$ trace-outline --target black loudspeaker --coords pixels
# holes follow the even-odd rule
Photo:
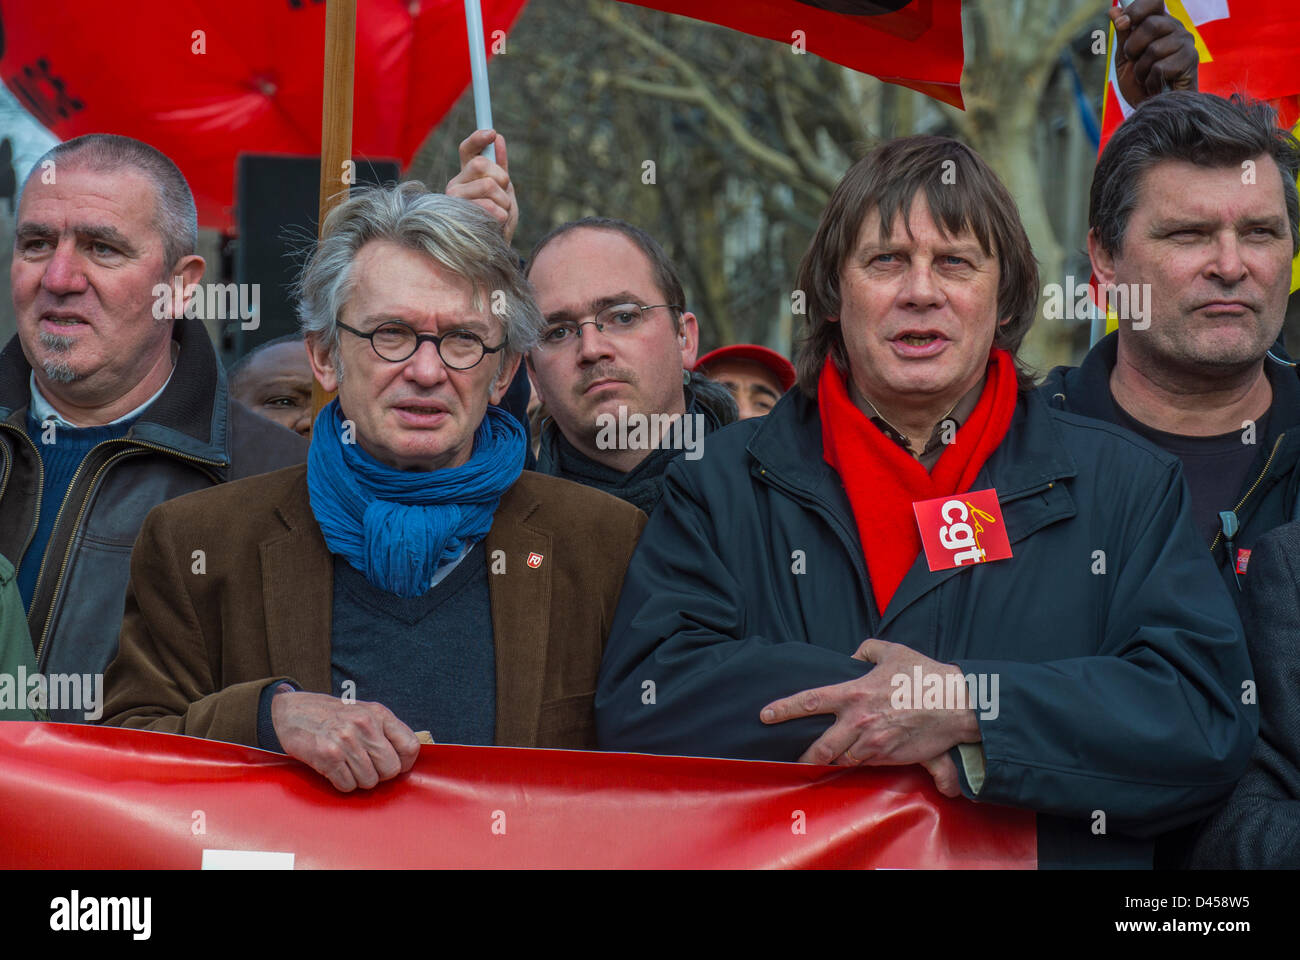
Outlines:
[[[235,321],[227,326],[224,349],[229,364],[264,342],[298,331],[296,305],[291,296],[291,288],[318,232],[320,158],[253,154],[239,155],[236,174],[236,219],[238,231],[234,255],[234,279],[237,284],[258,284],[259,315],[255,329]],[[398,181],[401,172],[397,161],[354,158],[357,184],[383,184]]]

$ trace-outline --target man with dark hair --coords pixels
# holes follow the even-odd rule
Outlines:
[[[702,461],[676,460],[627,573],[596,693],[598,736],[604,749],[836,764],[922,764],[944,794],[1036,811],[1039,865],[1150,866],[1153,835],[1201,816],[1228,794],[1247,762],[1257,721],[1236,694],[1250,668],[1233,604],[1195,537],[1178,461],[1110,425],[1050,409],[1015,357],[1035,313],[1038,272],[1013,200],[992,171],[970,148],[950,139],[920,136],[885,142],[851,168],[834,192],[798,271],[809,307],[796,365],[800,381],[768,415],[721,432]]]
[[[699,340],[698,318],[685,308],[685,295],[677,270],[660,245],[644,230],[620,219],[589,217],[554,228],[536,244],[525,268],[547,322],[539,345],[525,359],[534,395],[547,411],[538,434],[537,470],[600,489],[651,513],[658,501],[665,467],[675,456],[700,457],[705,435],[737,419],[737,408],[727,389],[694,371]],[[470,200],[495,218],[509,241],[518,219],[518,207],[506,164],[505,139],[494,131],[480,129],[460,144],[461,171],[447,185],[447,194]],[[494,142],[499,164],[479,155],[483,148]]]
[[[258,415],[277,423],[310,440],[312,423],[312,392],[313,376],[302,334],[296,333],[279,337],[259,345],[239,359],[227,372],[233,398]]]
[[[300,439],[230,402],[223,372],[201,321],[184,317],[184,306],[156,293],[199,283],[205,263],[196,253],[197,223],[193,198],[182,174],[168,158],[146,143],[118,136],[94,133],[57,145],[34,165],[21,194],[10,277],[18,330],[0,356],[0,551],[14,563],[39,666],[45,673],[102,674],[116,652],[132,544],[149,509],[173,496],[302,461],[307,447]],[[83,713],[50,714],[57,720],[81,720]]]
[[[1252,631],[1265,630],[1257,600],[1247,611],[1244,588],[1257,568],[1253,552],[1259,538],[1293,517],[1300,483],[1300,384],[1281,341],[1294,256],[1300,251],[1300,206],[1295,179],[1300,169],[1300,144],[1278,125],[1272,109],[1259,101],[1176,91],[1148,100],[1119,127],[1099,161],[1091,189],[1089,250],[1097,280],[1119,306],[1118,329],[1095,345],[1079,367],[1054,369],[1041,389],[1057,407],[1124,426],[1181,460],[1190,491],[1193,521]],[[1258,840],[1272,829],[1268,817],[1254,816],[1244,821],[1254,833],[1236,839],[1240,849],[1261,856],[1274,845]],[[1181,866],[1193,836],[1187,830],[1164,841],[1159,864]],[[1242,860],[1218,829],[1218,846],[1202,844],[1198,857],[1223,864]],[[1286,700],[1259,696],[1263,727],[1276,730]],[[1229,805],[1235,808],[1259,792],[1242,782]],[[1254,662],[1259,675],[1282,668],[1271,658]],[[1258,752],[1247,779],[1256,778],[1261,762]],[[1290,815],[1283,804],[1275,812],[1282,820]],[[1236,685],[1242,689],[1252,678],[1242,675]]]
[[[536,243],[526,269],[546,322],[537,348],[526,358],[532,384],[551,418],[542,428],[537,469],[610,492],[650,513],[659,501],[665,468],[675,457],[699,458],[706,435],[737,419],[736,406],[726,388],[693,371],[699,343],[698,319],[684,307],[684,291],[676,269],[660,245],[645,231],[620,219],[591,217],[558,226]]]
[[[1079,367],[1053,369],[1041,390],[1059,408],[1124,426],[1181,459],[1191,492],[1193,519],[1232,593],[1239,598],[1253,543],[1263,533],[1290,519],[1300,478],[1300,381],[1280,342],[1290,284],[1292,259],[1300,249],[1300,201],[1297,197],[1300,145],[1278,125],[1272,109],[1261,102],[1189,92],[1171,92],[1144,103],[1119,127],[1097,164],[1090,197],[1088,247],[1097,279],[1119,308],[1118,329],[1095,345]]]

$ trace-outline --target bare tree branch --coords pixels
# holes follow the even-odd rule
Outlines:
[[[686,86],[658,83],[620,74],[609,78],[614,85],[657,97],[689,103],[702,107],[722,126],[735,145],[757,162],[773,170],[796,187],[822,197],[826,194],[811,185],[801,174],[798,163],[788,155],[763,143],[750,134],[743,120],[734,110],[730,109],[690,63],[654,39],[623,20],[612,4],[593,2],[590,6],[594,16],[654,57],[661,59],[673,66],[686,82]]]
[[[1035,44],[1036,55],[1030,63],[1026,76],[1026,94],[1036,98],[1041,95],[1043,84],[1053,68],[1061,52],[1090,21],[1102,16],[1110,5],[1109,0],[1084,0],[1062,21],[1053,34],[1040,44]]]
[[[799,164],[810,179],[824,187],[828,193],[834,189],[841,175],[830,169],[823,163],[802,128],[795,119],[788,91],[788,74],[783,54],[778,54],[770,58],[777,80],[770,87],[776,103],[783,133]]]

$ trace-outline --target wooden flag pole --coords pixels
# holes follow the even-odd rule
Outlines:
[[[329,212],[346,198],[349,186],[354,178],[347,169],[351,161],[356,19],[356,0],[327,0],[326,10],[322,124],[321,169],[320,178],[318,236]],[[313,381],[313,418],[335,395],[324,390],[318,381]]]

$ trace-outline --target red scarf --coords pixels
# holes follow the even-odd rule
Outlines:
[[[973,411],[943,451],[932,472],[877,428],[850,398],[844,379],[828,355],[819,380],[819,405],[825,461],[839,474],[851,503],[875,598],[882,613],[923,547],[911,503],[969,491],[985,461],[1001,443],[1010,424],[1018,393],[1014,360],[1005,349],[992,350],[985,386]]]

